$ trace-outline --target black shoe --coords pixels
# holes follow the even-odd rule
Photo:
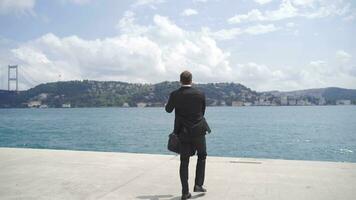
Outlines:
[[[201,186],[195,185],[194,188],[194,192],[207,192],[207,190]]]
[[[181,200],[185,200],[191,198],[191,193],[186,193],[188,194],[183,194],[181,198]]]

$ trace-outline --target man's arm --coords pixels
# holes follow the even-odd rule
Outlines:
[[[172,92],[169,97],[168,102],[165,107],[166,112],[171,113],[174,109],[175,105],[174,104],[173,92]]]

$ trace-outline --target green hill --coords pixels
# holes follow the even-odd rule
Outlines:
[[[42,84],[28,90],[17,93],[5,91],[0,91],[0,107],[27,107],[27,103],[33,101],[38,101],[50,107],[60,107],[64,104],[71,104],[72,107],[99,107],[122,106],[136,106],[139,104],[145,104],[145,106],[163,106],[167,101],[170,92],[180,87],[179,82],[163,82],[155,84],[140,84],[112,81],[91,81],[86,80],[82,81],[75,81],[57,82]],[[252,102],[259,98],[259,94],[240,84],[232,83],[210,83],[208,84],[195,84],[195,86],[205,92],[208,105],[231,105],[233,101],[239,101]]]

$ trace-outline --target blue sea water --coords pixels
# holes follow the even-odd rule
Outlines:
[[[356,162],[356,106],[312,106],[308,107],[207,107],[206,116],[213,132],[207,136],[208,155],[221,156],[265,158],[307,160]],[[0,109],[0,147],[38,148],[122,152],[130,152],[164,154],[171,154],[166,148],[168,135],[173,129],[174,114],[165,113],[164,108],[74,108],[70,109]]]

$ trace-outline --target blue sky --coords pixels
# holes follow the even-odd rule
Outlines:
[[[270,90],[291,90],[334,86],[350,88],[356,88],[356,44],[354,35],[356,35],[356,2],[344,0],[184,0],[180,1],[166,0],[137,0],[127,1],[105,0],[54,0],[50,1],[40,0],[0,0],[0,89],[7,88],[7,64],[18,64],[20,72],[20,89],[26,89],[45,82],[86,79],[152,83],[177,80],[180,72],[186,69],[192,71],[195,82],[238,82],[259,91]]]

